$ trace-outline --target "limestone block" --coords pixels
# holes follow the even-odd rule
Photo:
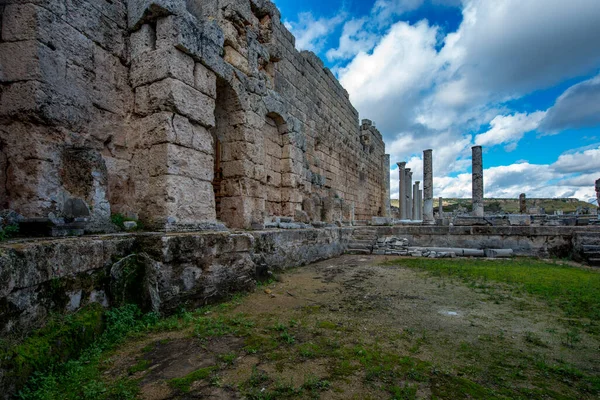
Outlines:
[[[0,82],[6,83],[10,82],[19,81],[36,80],[42,82],[47,82],[58,83],[63,81],[65,75],[66,61],[62,55],[52,50],[43,44],[35,40],[29,40],[20,42],[8,42],[0,43]]]
[[[198,60],[202,58],[202,32],[199,26],[183,18],[174,16],[158,19],[156,27],[156,48],[171,48],[175,47]]]
[[[130,38],[130,55],[133,60],[138,57],[144,53],[149,52],[155,50],[156,44],[156,32],[153,26],[149,24],[144,24],[138,31],[131,33]]]
[[[185,10],[185,0],[128,0],[128,25],[130,29],[134,29],[145,22],[154,20],[160,17],[182,12]]]
[[[103,14],[100,7],[96,7],[93,3],[86,0],[66,0],[67,6],[67,13],[65,18],[72,27],[114,55],[124,60],[126,59],[126,31],[123,27],[119,27],[118,23],[113,19]]]
[[[137,57],[132,59],[130,74],[130,81],[133,88],[153,83],[168,78],[174,78],[190,86],[194,86],[195,81],[194,76],[194,60],[189,56],[176,49],[160,49],[154,51],[146,52]]]
[[[128,140],[129,145],[135,148],[148,148],[154,145],[168,142],[191,148],[198,151],[208,154],[213,154],[213,139],[211,134],[203,127],[199,125],[193,124],[186,118],[179,115],[168,112],[160,112],[135,121]]]
[[[230,46],[225,46],[224,51],[224,60],[247,75],[251,74],[250,73],[250,68],[248,63],[248,59],[249,58],[245,57],[232,47]]]
[[[510,215],[508,216],[509,224],[512,226],[527,226],[531,225],[531,216],[529,215]]]
[[[170,78],[149,85],[137,88],[135,94],[136,112],[142,115],[146,115],[160,111],[171,111],[179,113],[187,117],[192,121],[209,128],[213,127],[215,123],[214,111],[215,107],[215,100],[203,94],[192,87],[180,81]]]
[[[175,219],[176,224],[183,224],[188,225],[216,221],[214,191],[211,183],[183,176],[165,176],[165,184],[168,191],[168,196],[166,206],[167,215]]]
[[[253,179],[247,178],[237,178],[235,179],[229,179],[222,181],[221,185],[222,191],[226,197],[232,197],[243,196],[246,197],[259,197],[263,193],[262,186],[260,182]]]
[[[49,103],[51,98],[51,92],[46,84],[38,81],[27,81],[14,83],[4,89],[0,94],[0,115],[11,116],[27,114],[32,115],[37,115],[44,105]]]
[[[214,172],[214,162],[212,156],[189,148],[167,143],[154,145],[150,150],[150,157],[145,161],[148,165],[150,176],[171,175],[185,176],[197,180],[212,181]]]
[[[250,177],[254,177],[255,164],[247,160],[236,160],[230,161],[222,162],[223,178]]]
[[[196,63],[194,71],[194,87],[201,92],[211,97],[212,98],[216,98],[216,78],[215,74],[200,63]]]
[[[120,59],[109,52],[103,49],[98,46],[94,46],[94,55],[95,67],[92,80],[86,85],[82,84],[80,88],[88,98],[91,98],[94,104],[98,106],[103,110],[107,110],[114,114],[124,116],[132,111],[133,99],[133,93],[128,83],[128,77],[129,69],[121,63]]]
[[[372,217],[371,221],[371,225],[376,226],[383,226],[390,225],[392,224],[392,220],[391,218],[381,217]]]

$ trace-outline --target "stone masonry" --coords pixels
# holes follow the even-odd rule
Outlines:
[[[30,220],[54,222],[85,219],[85,231],[109,231],[111,213],[141,220],[147,228],[170,231],[221,228],[260,228],[274,217],[289,217],[302,223],[321,222],[343,224],[389,214],[389,162],[381,135],[369,119],[361,124],[345,90],[314,53],[296,51],[294,38],[281,22],[279,10],[268,0],[5,0],[0,3],[0,209],[12,209]]]

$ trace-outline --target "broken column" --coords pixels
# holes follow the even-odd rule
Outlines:
[[[399,212],[401,220],[405,220],[407,216],[406,213],[405,200],[406,196],[405,173],[406,162],[401,162],[397,164],[399,168]]]
[[[473,216],[480,217],[484,217],[484,190],[483,171],[482,148],[481,146],[474,146],[472,149],[472,194]]]
[[[527,213],[526,198],[526,193],[525,195],[524,193],[520,195],[519,200],[519,210],[520,214],[525,214]]]
[[[424,201],[423,224],[434,224],[433,207],[433,170],[432,149],[424,150],[423,164],[424,178]]]
[[[597,205],[600,206],[600,179],[598,179],[595,183],[595,189],[597,197]],[[600,213],[599,214],[600,216]]]
[[[412,173],[410,168],[406,168],[406,201],[407,219],[411,220],[413,219],[412,206]]]
[[[439,197],[438,202],[438,208],[439,218],[443,218],[443,198],[441,197]]]

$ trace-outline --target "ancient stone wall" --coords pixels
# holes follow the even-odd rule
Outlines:
[[[388,213],[389,165],[381,135],[368,119],[359,126],[358,114],[349,101],[347,93],[313,53],[295,51],[293,37],[281,23],[279,12],[271,2],[259,0],[4,0],[0,9],[2,23],[0,42],[0,208],[10,208],[29,218],[48,218],[53,222],[81,217],[88,219],[87,231],[108,231],[111,212],[142,220],[150,228],[172,230],[219,228],[221,222],[231,228],[260,228],[271,216],[288,216],[302,222],[346,223]]]

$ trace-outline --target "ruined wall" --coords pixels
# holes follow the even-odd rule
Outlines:
[[[108,231],[111,212],[141,219],[149,228],[173,230],[218,229],[221,221],[231,228],[259,228],[272,216],[288,216],[304,222],[348,222],[388,213],[389,180],[385,178],[389,168],[381,135],[368,119],[359,127],[358,114],[349,101],[347,93],[313,53],[295,51],[293,37],[281,23],[279,12],[271,2],[259,0],[5,0],[0,7],[2,24],[0,42],[0,207],[13,209],[30,218],[48,218],[53,222],[84,218],[88,219],[87,231]]]

